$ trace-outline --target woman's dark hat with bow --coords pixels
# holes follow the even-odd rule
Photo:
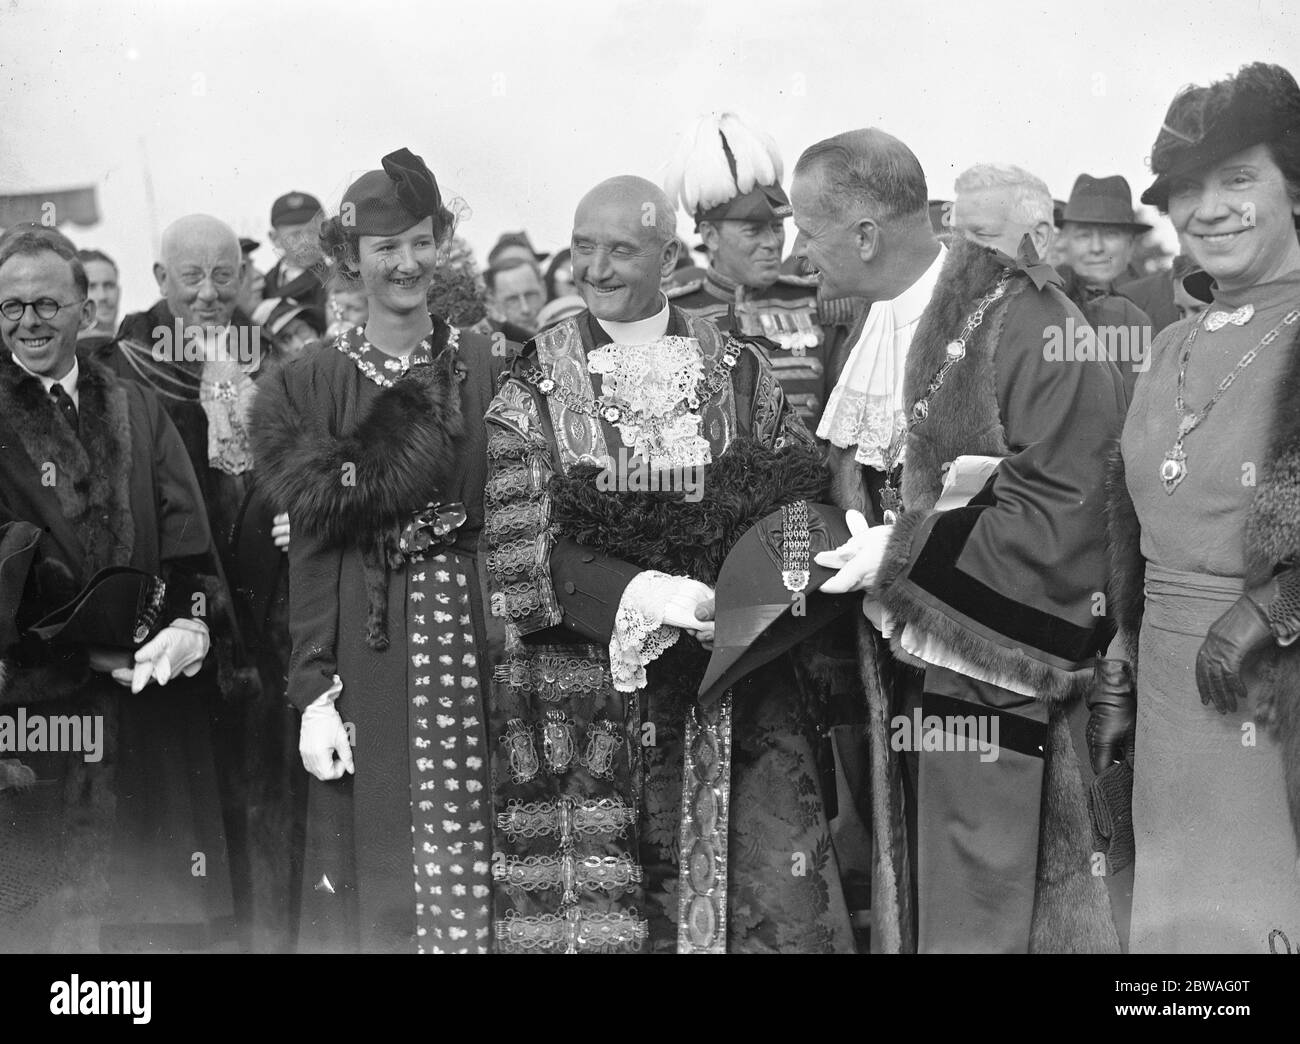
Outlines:
[[[1175,177],[1200,170],[1256,144],[1300,137],[1300,88],[1292,74],[1278,64],[1254,63],[1242,67],[1236,76],[1205,87],[1191,86],[1183,89],[1173,99],[1152,149],[1150,164],[1156,179],[1141,196],[1141,201],[1167,211],[1170,187]]]
[[[425,218],[438,215],[443,209],[443,200],[435,177],[420,157],[403,148],[382,157],[382,170],[369,171],[354,182],[344,194],[339,220],[345,230],[360,235],[394,235],[405,231]]]
[[[715,587],[715,626],[713,651],[698,692],[701,703],[706,706],[716,701],[730,687],[854,608],[861,610],[862,593],[831,595],[819,593],[820,586],[838,571],[818,565],[814,559],[819,552],[838,548],[852,537],[842,509],[824,504],[808,503],[808,582],[804,588],[800,616],[793,611],[798,602],[783,581],[783,509],[777,509],[748,530],[734,545],[722,565]]]

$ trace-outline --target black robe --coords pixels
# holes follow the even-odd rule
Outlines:
[[[15,652],[17,668],[0,696],[0,715],[103,715],[103,759],[89,763],[78,753],[25,753],[18,756],[39,781],[28,789],[0,790],[0,950],[65,951],[199,949],[218,944],[228,935],[232,910],[225,842],[203,700],[214,692],[214,667],[135,694],[90,669],[81,650],[58,655],[29,646]],[[203,604],[217,569],[201,495],[179,436],[154,395],[82,357],[78,382],[80,441],[35,378],[21,370],[7,353],[0,353],[0,513],[45,529],[19,612],[19,626],[27,626],[71,598],[97,570],[110,565],[128,565],[162,577],[168,584],[162,620],[189,615]]]

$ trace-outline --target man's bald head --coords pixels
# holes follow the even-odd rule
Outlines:
[[[640,227],[654,232],[658,237],[658,244],[662,245],[676,238],[676,208],[661,187],[646,179],[633,175],[621,175],[603,181],[589,191],[579,203],[575,216],[575,226],[586,208],[609,206],[624,208],[634,217]]]
[[[158,261],[154,267],[154,274],[172,312],[186,324],[217,328],[227,326],[232,318],[245,264],[236,234],[228,225],[209,215],[193,214],[174,221],[163,233]]]
[[[575,214],[572,245],[573,275],[578,290],[595,316],[612,321],[632,321],[648,317],[660,310],[660,284],[672,271],[677,257],[676,209],[660,187],[642,177],[623,175],[603,181],[582,197]]]

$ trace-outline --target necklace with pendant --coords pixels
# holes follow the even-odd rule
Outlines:
[[[1201,324],[1201,319],[1194,323],[1180,351],[1180,360],[1175,407],[1179,415],[1178,434],[1172,448],[1160,463],[1159,476],[1166,494],[1171,495],[1188,474],[1187,456],[1183,445],[1188,436],[1202,424],[1220,398],[1263,349],[1275,341],[1284,329],[1300,319],[1300,309],[1290,312],[1251,349],[1239,361],[1220,383],[1212,397],[1197,411],[1188,411],[1184,399],[1186,373],[1191,351]]]

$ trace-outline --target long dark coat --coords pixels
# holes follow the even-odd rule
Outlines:
[[[133,695],[102,674],[91,673],[81,650],[59,655],[29,647],[16,653],[18,668],[0,697],[0,713],[93,714],[104,716],[104,758],[91,764],[77,754],[36,754],[21,758],[39,780],[31,789],[0,791],[0,860],[7,886],[0,915],[0,950],[199,949],[217,943],[229,929],[232,910],[226,849],[204,704],[215,691],[215,669],[210,663],[193,679],[180,678]],[[169,587],[163,619],[190,615],[196,606],[193,596],[211,591],[217,567],[198,484],[178,434],[151,392],[119,380],[88,358],[79,359],[79,441],[36,379],[18,368],[7,353],[0,353],[0,512],[45,529],[18,617],[25,626],[66,602],[102,567],[125,564],[163,577]]]

